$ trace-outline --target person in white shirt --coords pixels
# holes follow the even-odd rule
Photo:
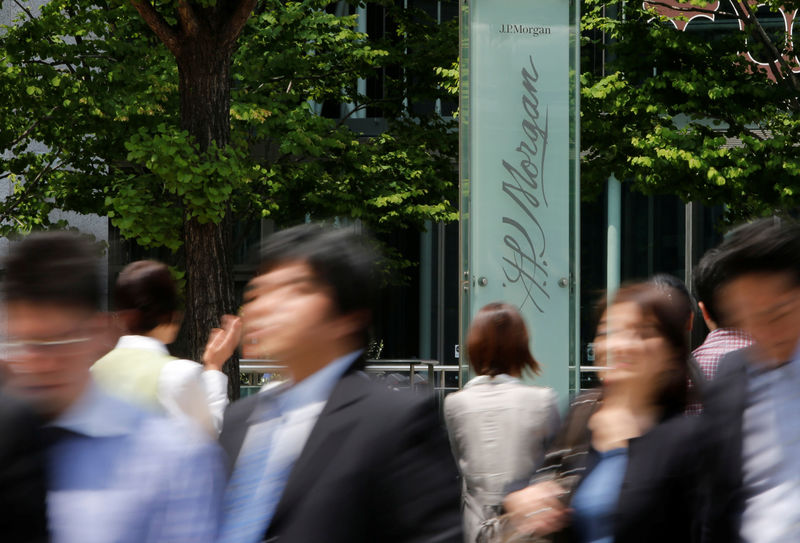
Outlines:
[[[224,411],[228,404],[227,389],[227,376],[220,370],[238,344],[241,327],[239,318],[228,315],[222,317],[222,328],[212,330],[203,358],[203,364],[173,357],[169,353],[166,346],[174,341],[180,327],[178,290],[166,264],[150,260],[133,262],[121,271],[116,283],[114,294],[117,315],[127,331],[119,340],[114,349],[95,363],[92,370],[95,379],[106,391],[152,411],[191,419],[201,426],[210,436],[216,438],[220,430]]]

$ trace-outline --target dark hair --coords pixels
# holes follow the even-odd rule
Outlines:
[[[719,272],[717,262],[719,250],[715,248],[706,252],[694,268],[693,273],[693,277],[694,289],[698,300],[703,303],[706,310],[710,318],[716,323],[720,323],[719,316],[715,299],[715,292],[720,284]]]
[[[297,226],[280,231],[270,236],[261,247],[259,273],[266,273],[277,267],[294,261],[307,263],[318,281],[330,288],[336,309],[342,315],[365,310],[372,316],[376,308],[378,292],[377,260],[378,256],[373,241],[366,236],[357,234],[348,228],[338,228],[323,224],[312,223]],[[364,331],[365,339],[369,323],[367,318]]]
[[[179,300],[177,288],[168,267],[162,263],[151,260],[142,260],[131,263],[120,272],[116,282],[114,291],[115,307],[117,311],[126,311],[125,322],[130,333],[142,335],[162,324],[173,322],[175,314],[179,307]]]
[[[693,314],[696,303],[684,282],[673,275],[665,273],[659,273],[652,276],[648,281],[666,294],[676,306],[677,309],[683,317],[684,325],[686,325]]]
[[[478,375],[519,374],[527,366],[536,374],[540,374],[540,366],[531,353],[529,347],[529,338],[525,324],[521,315],[515,307],[507,303],[495,302],[486,305],[480,309],[471,322],[467,339],[467,351],[470,364]]]
[[[611,305],[632,302],[638,306],[644,317],[652,316],[655,320],[656,330],[667,342],[675,354],[674,359],[673,370],[665,376],[655,401],[664,411],[665,416],[675,415],[683,412],[687,403],[688,381],[688,364],[689,350],[685,334],[685,310],[675,303],[677,295],[673,296],[664,288],[646,282],[622,286],[614,295]]]
[[[789,273],[794,285],[800,285],[800,226],[793,221],[764,218],[739,227],[730,232],[718,248],[717,264],[719,277],[719,285],[729,282],[743,275],[753,273]]]
[[[18,242],[12,242],[5,263],[4,295],[7,301],[20,301],[71,306],[92,310],[99,309],[101,301],[100,276],[98,264],[98,253],[95,247],[86,239],[68,231],[35,232]]]

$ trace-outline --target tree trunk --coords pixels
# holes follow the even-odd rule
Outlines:
[[[204,37],[183,46],[177,60],[179,75],[180,115],[181,128],[187,130],[194,138],[202,150],[206,150],[214,140],[219,148],[226,146],[230,140],[230,77],[231,51],[218,48],[216,41]]]
[[[194,360],[200,360],[210,330],[219,325],[220,316],[226,313],[235,315],[231,250],[230,252],[232,235],[231,220],[227,218],[218,224],[209,223],[201,224],[194,220],[187,221],[184,226],[184,251],[186,259],[186,312],[183,333]],[[229,379],[229,396],[234,399],[238,397],[239,385],[239,370],[238,357],[233,356],[224,369]]]
[[[200,2],[182,1],[175,5],[175,24],[165,18],[150,0],[129,0],[135,9],[176,58],[179,73],[180,119],[181,128],[187,130],[202,150],[206,150],[214,141],[219,148],[228,145],[230,138],[230,72],[232,54],[239,36],[258,0],[231,0],[204,5]],[[232,220],[229,211],[219,224],[201,224],[194,220],[184,221],[183,235],[187,289],[184,325],[178,342],[192,359],[200,360],[210,329],[218,325],[221,314],[234,312],[233,276],[231,252]],[[229,395],[235,399],[239,390],[239,359],[235,357],[226,366],[229,382]]]
[[[186,220],[183,234],[186,274],[186,313],[182,334],[192,360],[200,360],[211,328],[219,325],[221,314],[235,314],[231,242],[232,238],[232,221],[228,214],[219,224],[201,224],[195,219]],[[215,141],[218,147],[226,146],[230,139],[230,73],[231,51],[219,48],[213,39],[200,39],[184,45],[178,58],[181,128],[186,129],[204,151]],[[233,398],[238,397],[239,385],[239,359],[235,357],[226,365],[225,372],[229,378],[229,395]]]

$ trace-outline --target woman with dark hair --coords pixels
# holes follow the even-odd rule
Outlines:
[[[602,389],[579,397],[573,404],[545,465],[533,480],[534,484],[507,497],[504,506],[518,532],[543,536],[554,534],[554,540],[582,543],[687,542],[696,538],[692,522],[696,511],[694,472],[698,459],[693,447],[694,421],[682,416],[687,396],[688,346],[685,340],[685,309],[662,287],[644,283],[621,287],[602,314],[595,339],[596,364],[604,367]]]
[[[448,395],[445,399],[444,412],[451,443],[463,480],[463,508],[465,541],[474,542],[482,523],[496,514],[509,484],[515,481],[528,480],[538,465],[559,424],[555,393],[552,389],[525,385],[520,379],[524,370],[538,375],[540,368],[529,349],[529,337],[522,317],[515,307],[504,303],[491,303],[481,308],[471,323],[467,341],[467,352],[472,369],[478,375],[467,383],[462,391]]]
[[[237,317],[223,316],[222,328],[212,330],[203,358],[203,365],[170,356],[166,347],[176,339],[180,326],[179,299],[177,287],[167,266],[151,260],[133,262],[122,270],[115,285],[114,296],[117,314],[127,333],[119,339],[115,348],[95,363],[92,368],[94,379],[108,391],[150,410],[193,419],[215,439],[221,428],[223,414],[227,403],[227,378],[221,371],[223,365],[232,354],[239,339],[241,324]]]

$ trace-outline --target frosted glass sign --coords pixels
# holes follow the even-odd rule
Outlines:
[[[464,269],[462,299],[462,330],[478,309],[491,301],[507,301],[520,308],[531,331],[534,356],[543,364],[543,373],[536,382],[555,387],[564,398],[575,385],[576,346],[577,254],[577,116],[575,8],[568,0],[471,0],[462,6],[462,92],[461,113],[462,265]]]

